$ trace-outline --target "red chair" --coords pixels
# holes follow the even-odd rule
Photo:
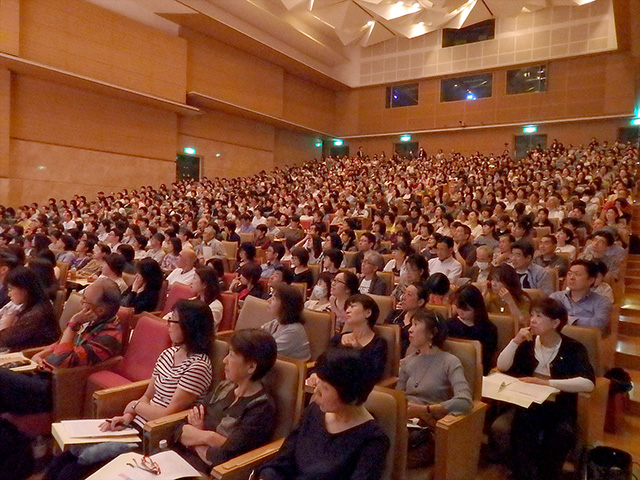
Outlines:
[[[235,272],[225,272],[222,279],[224,284],[228,289],[229,287],[238,274]]]
[[[312,219],[306,219],[304,220],[300,220],[300,224],[303,229],[305,232],[309,230],[312,224]]]
[[[196,296],[196,294],[191,288],[187,286],[182,284],[177,283],[170,287],[169,290],[162,313],[162,317],[163,316],[172,311],[175,305],[178,301],[192,298]]]
[[[223,317],[218,327],[218,331],[230,330],[234,330],[238,311],[238,294],[233,292],[223,292],[220,299],[223,306]]]
[[[85,399],[85,416],[90,416],[91,412],[93,391],[104,389],[142,380],[148,380],[151,376],[156,362],[161,352],[171,345],[168,330],[168,324],[161,319],[146,313],[140,316],[131,336],[127,350],[119,363],[113,367],[92,373],[87,380]]]

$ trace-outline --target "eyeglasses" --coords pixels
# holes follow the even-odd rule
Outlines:
[[[153,460],[147,456],[143,456],[138,463],[135,458],[126,464],[134,468],[138,468],[144,471],[151,473],[155,475],[160,475],[161,471],[160,466]]]

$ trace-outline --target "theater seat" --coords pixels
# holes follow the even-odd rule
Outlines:
[[[175,305],[178,301],[192,298],[196,296],[195,292],[189,287],[180,283],[176,283],[169,288],[168,294],[162,312],[162,316],[163,316],[172,311]]]

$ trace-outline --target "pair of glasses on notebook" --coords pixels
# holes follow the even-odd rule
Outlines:
[[[136,459],[132,459],[132,461],[126,464],[134,468],[138,468],[142,470],[146,471],[155,475],[160,475],[161,471],[160,466],[153,460],[147,456],[143,456],[138,462]]]

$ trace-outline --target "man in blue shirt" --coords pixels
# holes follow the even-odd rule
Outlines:
[[[569,324],[600,328],[606,336],[610,331],[611,303],[604,297],[591,290],[598,272],[596,265],[590,261],[580,259],[573,262],[567,274],[566,281],[568,290],[553,293],[551,297],[562,303],[568,311],[569,319]]]

